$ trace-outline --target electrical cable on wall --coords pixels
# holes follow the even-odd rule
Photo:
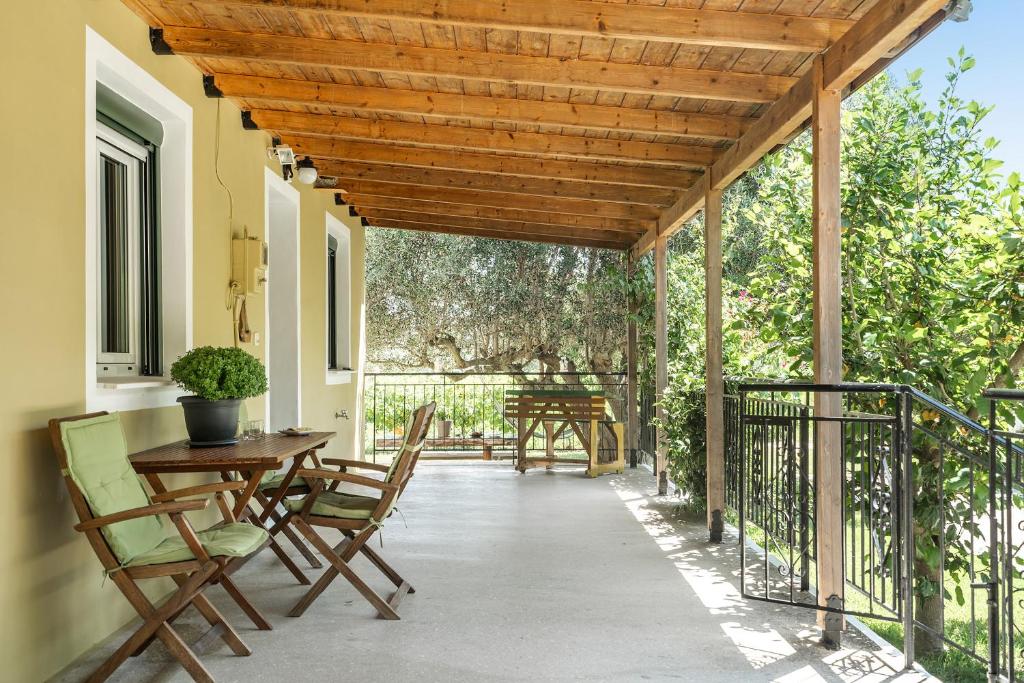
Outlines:
[[[228,252],[229,264],[229,272],[231,272],[231,258],[233,234],[233,195],[221,176],[219,168],[221,128],[221,100],[217,98],[216,107],[216,118],[214,147],[215,159],[215,177],[228,196],[229,204],[229,228],[228,232],[229,244]],[[237,349],[241,335],[240,326],[240,320],[246,297],[241,285],[233,279],[229,281],[225,307],[232,312],[232,336],[233,344]]]

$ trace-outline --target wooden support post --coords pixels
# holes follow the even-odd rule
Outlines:
[[[543,424],[545,435],[545,454],[547,458],[552,459],[555,457],[555,425],[553,421],[545,420]],[[549,462],[545,469],[554,469],[554,464]]]
[[[842,343],[841,280],[840,115],[841,91],[823,89],[822,58],[815,59],[815,80],[812,129],[813,145],[813,348],[815,382],[819,384],[839,384],[842,379]],[[842,484],[841,425],[837,422],[818,422],[816,426],[815,467],[818,605],[840,610],[844,607],[842,502]],[[818,619],[826,645],[838,646],[845,625],[842,613],[821,610]],[[820,416],[840,416],[842,395],[836,392],[816,392],[815,397],[815,415]]]
[[[668,491],[667,465],[668,445],[664,427],[666,416],[662,403],[668,385],[667,354],[667,238],[659,236],[656,241],[655,250],[656,314],[655,313],[656,343],[656,413],[658,420],[655,471],[658,481],[658,495],[666,495]]]
[[[528,440],[523,438],[526,433],[526,419],[520,416],[517,419],[516,441],[517,439],[517,462],[516,469],[524,474],[527,468],[526,457],[526,444]]]
[[[707,483],[707,519],[710,541],[722,542],[725,501],[724,426],[724,391],[722,335],[722,190],[714,190],[707,182],[704,216],[705,235],[706,327],[706,461]]]
[[[638,330],[636,321],[637,307],[637,302],[631,291],[627,290],[627,370],[626,443],[625,447],[629,455],[629,465],[632,469],[637,467],[637,453],[639,446],[638,373]],[[627,280],[631,282],[635,274],[636,265],[632,256],[627,253]]]

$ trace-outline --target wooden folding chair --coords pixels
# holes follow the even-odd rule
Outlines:
[[[218,634],[236,655],[245,656],[252,653],[203,592],[209,585],[220,582],[251,618],[262,617],[242,595],[224,572],[234,558],[245,558],[263,548],[269,539],[266,530],[249,524],[235,523],[223,493],[241,488],[244,482],[221,482],[194,486],[149,497],[129,461],[124,435],[117,415],[103,412],[49,421],[49,427],[55,453],[79,521],[75,529],[85,534],[105,572],[143,619],[143,623],[87,680],[104,681],[130,656],[139,654],[155,639],[159,639],[195,681],[213,681],[213,677],[172,627],[172,622],[191,604],[212,626],[207,636]],[[200,494],[214,494],[226,522],[197,533],[182,513],[207,508],[208,500],[178,500]],[[179,587],[161,606],[153,605],[136,583],[138,579],[170,577]],[[166,534],[164,520],[169,519],[178,533]]]
[[[380,616],[386,619],[399,619],[397,607],[406,594],[415,592],[411,585],[366,544],[395,510],[395,505],[410,480],[432,420],[436,405],[431,403],[417,409],[413,414],[402,445],[390,466],[377,465],[349,460],[325,459],[323,463],[340,465],[345,470],[356,467],[380,471],[386,475],[380,480],[347,472],[324,469],[300,469],[297,474],[314,483],[308,494],[284,501],[288,511],[278,525],[291,524],[331,563],[319,579],[288,614],[294,617],[300,616],[333,581],[340,573],[377,609]],[[385,601],[348,566],[357,553],[362,553],[396,586],[395,592]],[[324,483],[328,482],[350,483],[375,489],[381,493],[379,497],[357,495],[329,490]],[[333,548],[315,529],[318,525],[340,530],[346,538]]]

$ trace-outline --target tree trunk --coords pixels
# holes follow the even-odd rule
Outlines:
[[[923,656],[936,655],[943,652],[943,640],[938,634],[942,633],[943,617],[943,596],[941,586],[937,594],[925,598],[918,594],[915,598],[915,621],[927,626],[935,632],[915,626],[915,655],[918,659]],[[939,582],[939,572],[928,567],[922,561],[915,561],[915,571],[919,577],[926,577],[932,581]]]
[[[941,560],[933,568],[921,554],[917,553],[914,559],[915,581],[915,620],[932,630],[915,627],[915,647],[917,656],[935,655],[943,652],[943,641],[939,634],[943,634],[943,605],[944,597]],[[915,507],[920,510],[935,509],[941,502],[940,489],[943,485],[939,464],[939,452],[937,448],[920,447],[913,449],[917,459],[917,468],[920,484],[920,489],[915,501]],[[929,539],[937,549],[941,547],[943,531],[939,526],[940,514],[928,515],[934,521],[927,527],[923,526],[919,514],[915,520],[914,533],[919,543],[924,539]],[[926,597],[916,590],[922,584],[924,579],[937,588],[936,592]]]

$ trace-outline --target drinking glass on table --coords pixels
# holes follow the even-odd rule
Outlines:
[[[247,422],[246,429],[244,433],[243,438],[247,440],[255,440],[264,437],[264,421],[260,419],[254,419]]]

